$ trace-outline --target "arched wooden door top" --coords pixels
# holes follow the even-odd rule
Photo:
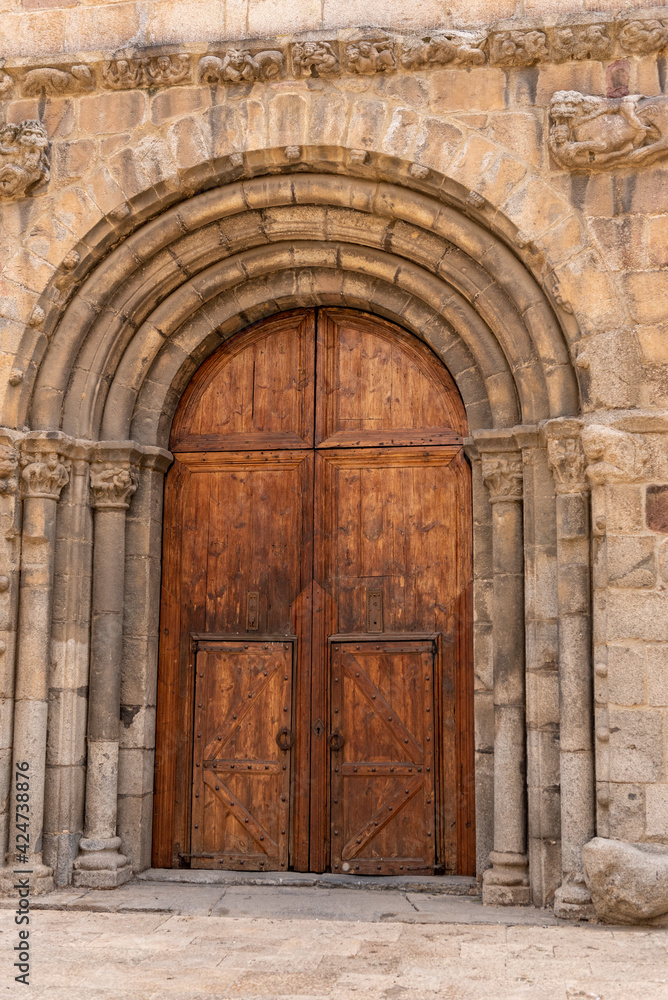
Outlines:
[[[227,341],[202,365],[185,392],[174,421],[170,445],[174,452],[280,448],[375,447],[391,445],[460,444],[467,431],[466,415],[459,393],[447,370],[427,346],[397,325],[361,312],[339,309],[295,310],[262,322]]]

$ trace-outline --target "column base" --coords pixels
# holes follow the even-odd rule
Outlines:
[[[100,839],[82,838],[79,843],[80,854],[74,862],[73,883],[74,887],[102,889],[113,889],[128,881],[132,876],[132,870],[125,856],[118,852],[122,842],[119,837]]]
[[[31,897],[48,893],[55,889],[52,869],[44,864],[38,859],[27,864],[7,865],[0,869],[0,896],[12,898],[20,898],[20,889],[25,887],[25,880],[28,880]],[[22,874],[29,870],[31,874]]]
[[[520,854],[492,851],[489,856],[493,867],[483,872],[482,899],[483,905],[496,906],[531,906],[531,891],[527,877],[528,867],[526,855]]]
[[[553,908],[556,917],[563,919],[578,920],[590,920],[596,918],[596,914],[589,891],[584,883],[564,883],[555,892]]]

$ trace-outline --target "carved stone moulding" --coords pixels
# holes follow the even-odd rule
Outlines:
[[[668,48],[668,9],[651,11],[653,16],[631,15],[626,19],[581,21],[578,17],[573,23],[506,22],[481,30],[459,30],[443,29],[407,36],[392,32],[364,31],[354,38],[348,33],[311,33],[307,38],[230,41],[207,49],[203,46],[165,47],[139,51],[126,51],[100,57],[92,53],[75,61],[57,59],[46,65],[23,59],[7,67],[0,57],[0,99],[16,96],[52,96],[87,93],[95,89],[119,90],[187,84],[197,80],[211,85],[250,84],[281,78],[330,77],[346,73],[366,76],[404,70],[426,70],[447,66],[468,68],[488,64],[505,68],[522,68],[543,63],[588,60],[603,60],[657,54]]]

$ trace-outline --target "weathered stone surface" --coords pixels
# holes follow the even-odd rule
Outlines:
[[[668,927],[668,846],[648,843],[628,843],[596,837],[583,848],[583,857],[587,881],[598,917],[608,923],[648,923]]]

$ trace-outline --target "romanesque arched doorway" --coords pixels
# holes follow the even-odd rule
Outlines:
[[[414,336],[377,317],[340,308],[283,312],[232,337],[200,367],[186,390],[174,420],[170,447],[176,458],[166,484],[153,864],[255,870],[345,871],[362,874],[475,873],[473,798],[473,693],[470,616],[472,573],[470,471],[462,449],[467,427],[463,405],[449,373],[432,352]]]

